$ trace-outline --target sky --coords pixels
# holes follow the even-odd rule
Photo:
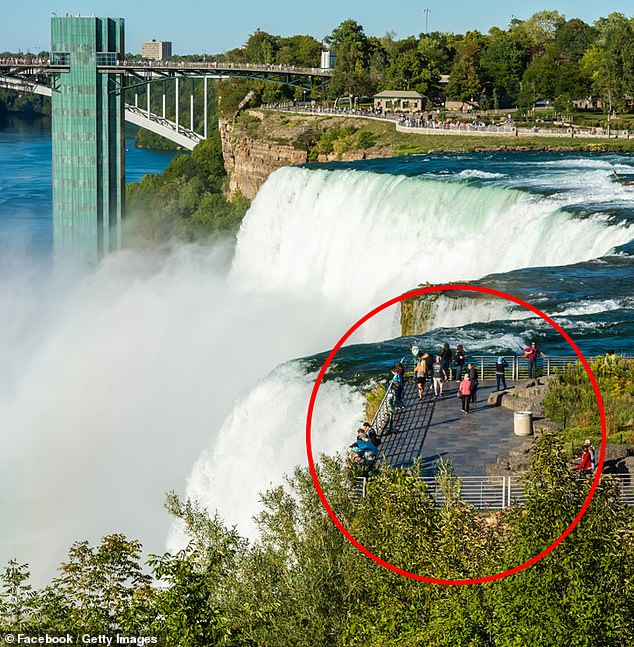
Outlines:
[[[400,38],[425,32],[427,22],[427,30],[461,33],[474,29],[486,32],[494,25],[505,29],[513,18],[524,19],[541,10],[556,9],[568,18],[576,17],[590,23],[615,11],[632,17],[634,6],[631,0],[604,3],[593,0],[558,0],[551,4],[530,0],[520,3],[497,0],[454,0],[446,5],[428,0],[398,2],[382,0],[318,0],[310,2],[283,2],[279,0],[241,0],[237,2],[194,0],[77,0],[60,5],[58,0],[29,0],[25,2],[1,0],[2,8],[0,20],[0,51],[21,51],[48,50],[50,45],[50,17],[54,11],[58,16],[70,14],[122,17],[126,18],[126,51],[140,52],[141,42],[152,39],[172,41],[174,54],[203,53],[220,53],[241,46],[256,29],[283,36],[308,33],[320,40],[345,19],[352,18],[362,25],[367,35],[380,36],[391,30]]]

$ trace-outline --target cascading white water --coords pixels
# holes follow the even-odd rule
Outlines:
[[[142,539],[150,550],[158,551],[171,522],[161,507],[165,490],[181,488],[192,465],[186,492],[250,533],[260,491],[305,460],[303,423],[312,380],[299,363],[286,361],[330,348],[349,325],[382,300],[426,281],[468,279],[530,265],[558,265],[603,255],[632,237],[629,230],[597,218],[576,219],[558,210],[549,200],[495,187],[476,188],[460,182],[442,182],[361,172],[285,169],[274,174],[260,191],[241,229],[232,269],[227,270],[227,249],[185,246],[160,259],[133,251],[112,255],[92,274],[74,282],[41,275],[22,281],[29,263],[0,267],[0,316],[5,325],[0,342],[1,381],[0,406],[0,563],[12,557],[31,562],[40,578],[50,575],[72,541],[120,531]],[[321,391],[316,416],[320,452],[345,447],[362,411],[358,393],[331,382]],[[393,313],[367,329],[361,338],[376,339],[392,334]]]
[[[240,233],[233,273],[236,279],[259,282],[268,291],[304,291],[355,307],[356,311],[425,282],[467,280],[524,267],[565,265],[602,256],[634,238],[633,230],[624,225],[608,225],[604,216],[577,218],[559,209],[554,200],[494,186],[474,187],[463,182],[441,181],[350,170],[336,171],[284,168],[274,173],[258,193]]]
[[[432,305],[426,328],[430,329],[439,328],[455,328],[478,323],[488,323],[496,321],[508,321],[538,318],[534,313],[504,299],[493,297],[476,298],[465,296],[458,298],[447,296],[441,294]],[[559,307],[556,311],[547,313],[557,320],[563,317],[591,315],[608,311],[631,307],[632,299],[604,299],[602,300],[577,302]],[[542,325],[538,320],[535,325]]]

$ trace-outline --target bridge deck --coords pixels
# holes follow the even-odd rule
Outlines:
[[[513,411],[487,404],[487,397],[495,388],[495,382],[480,382],[477,394],[478,402],[468,415],[461,412],[461,402],[457,395],[457,383],[446,382],[443,396],[435,399],[427,383],[423,400],[419,401],[415,384],[409,381],[405,383],[404,398],[405,410],[395,412],[391,434],[384,435],[380,449],[385,463],[395,466],[410,465],[417,457],[422,457],[425,477],[434,475],[439,459],[451,459],[456,474],[462,476],[486,475],[486,468],[496,463],[498,456],[506,454],[513,448],[518,447],[526,439],[513,435]]]

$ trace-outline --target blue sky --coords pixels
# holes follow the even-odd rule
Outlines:
[[[558,1],[550,5],[530,0],[519,3],[496,1],[454,0],[445,4],[426,0],[400,2],[381,0],[314,0],[310,2],[284,2],[277,0],[238,0],[234,2],[195,0],[77,0],[68,4],[60,4],[55,0],[3,0],[0,22],[0,50],[23,51],[36,48],[48,49],[50,41],[49,19],[53,11],[59,15],[70,14],[122,16],[126,19],[126,51],[140,52],[140,42],[153,39],[173,41],[174,53],[182,54],[198,52],[217,53],[240,46],[252,32],[258,28],[278,35],[311,34],[320,40],[345,18],[354,18],[363,26],[367,34],[380,36],[392,30],[400,37],[425,32],[425,8],[429,8],[428,20],[429,30],[462,33],[471,28],[486,32],[492,26],[507,27],[512,17],[523,19],[542,9],[557,9],[568,18],[577,17],[589,23],[616,10],[630,17],[634,12],[631,0],[615,1],[605,5],[595,0]]]

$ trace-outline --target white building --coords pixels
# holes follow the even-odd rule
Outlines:
[[[328,70],[334,69],[335,64],[336,60],[336,54],[329,50],[323,50],[321,54],[321,69]]]
[[[151,59],[159,61],[171,57],[172,53],[172,43],[169,41],[157,41],[154,39],[151,41],[142,43],[141,56],[146,59]]]

